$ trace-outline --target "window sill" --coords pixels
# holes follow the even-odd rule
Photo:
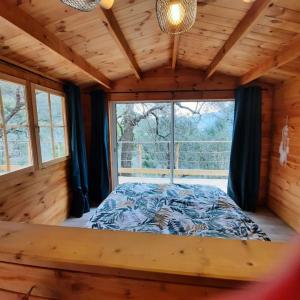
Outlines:
[[[41,169],[45,169],[56,164],[66,161],[70,159],[70,155],[67,156],[59,158],[49,161],[45,162],[41,164]]]
[[[0,182],[6,181],[15,178],[17,176],[24,175],[30,173],[34,173],[35,169],[34,170],[34,166],[30,166],[22,169],[17,170],[1,175],[0,176]]]

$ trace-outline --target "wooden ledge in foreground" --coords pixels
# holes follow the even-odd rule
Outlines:
[[[203,299],[209,295],[215,294],[226,288],[236,287],[243,282],[255,281],[267,274],[278,264],[286,249],[286,244],[255,241],[244,241],[191,237],[183,237],[142,233],[117,232],[96,230],[4,222],[0,222],[0,293],[28,293],[32,287],[31,295],[48,299],[101,299],[121,299],[181,299],[188,296],[189,299]]]

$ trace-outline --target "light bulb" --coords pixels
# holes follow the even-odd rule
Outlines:
[[[114,3],[114,0],[101,0],[100,3],[101,7],[105,8],[106,9],[111,9]]]
[[[174,26],[177,26],[181,24],[184,19],[185,15],[185,10],[182,4],[177,2],[171,2],[171,3],[168,9],[168,15],[167,13],[169,23]]]

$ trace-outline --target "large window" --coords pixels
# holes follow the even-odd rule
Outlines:
[[[115,130],[114,142],[115,140],[115,157],[118,163],[114,167],[115,183],[134,182],[167,183],[171,182],[180,183],[211,184],[226,190],[231,146],[234,109],[234,101],[191,101],[189,102],[141,103],[121,103],[113,104],[113,117]]]
[[[0,176],[23,169],[31,171],[35,168],[46,167],[51,164],[60,162],[68,157],[68,135],[66,123],[66,119],[65,98],[62,92],[43,87],[33,84],[26,80],[19,79],[5,74],[0,73]]]
[[[1,175],[28,167],[32,165],[32,157],[30,135],[27,106],[25,85],[24,84],[12,81],[10,79],[6,80],[0,79],[0,175]]]
[[[44,163],[57,160],[58,159],[66,157],[68,154],[68,147],[66,123],[65,110],[65,100],[62,94],[52,91],[39,88],[35,88],[35,99],[37,120],[39,132],[38,140],[39,138],[41,160],[43,164]]]

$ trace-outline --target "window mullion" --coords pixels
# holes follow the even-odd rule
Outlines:
[[[64,136],[65,152],[65,156],[67,154],[69,154],[69,147],[68,130],[66,116],[66,100],[64,96],[62,99],[62,118],[63,122]]]
[[[0,111],[2,119],[3,127],[3,138],[5,150],[4,150],[6,162],[7,167],[7,171],[9,172],[11,168],[10,167],[10,163],[8,147],[7,134],[5,120],[4,109],[3,107],[2,94],[0,89]]]
[[[111,175],[112,173],[112,187],[114,188],[119,184],[118,179],[119,181],[118,170],[118,160],[119,160],[118,155],[118,151],[117,130],[117,114],[116,103],[111,103],[110,108],[110,138],[112,150],[111,148],[112,155],[111,153],[112,157],[111,163],[112,169]]]
[[[30,105],[32,116],[29,114],[30,119],[32,128],[33,129],[32,134],[33,139],[32,140],[33,158],[35,161],[35,166],[41,169],[42,165],[41,142],[40,139],[40,130],[38,117],[37,108],[37,104],[35,90],[35,85],[31,83],[28,84],[28,88],[29,96],[31,101],[29,103]]]
[[[37,151],[37,143],[35,129],[34,105],[33,102],[34,102],[31,83],[28,81],[26,81],[26,90],[25,88],[26,94],[25,92],[26,97],[27,119],[27,124],[28,132],[30,137],[29,146],[30,146],[31,164],[33,164],[34,168],[36,168],[39,164],[39,160]]]
[[[172,101],[171,104],[171,137],[170,154],[170,172],[171,172],[170,176],[171,184],[175,183],[174,182],[174,124],[175,126],[174,119],[174,101]]]
[[[50,98],[50,93],[48,93],[48,103],[49,107],[50,121],[51,138],[52,142],[53,159],[55,159],[55,153],[54,136],[54,132],[52,115],[51,103]]]

